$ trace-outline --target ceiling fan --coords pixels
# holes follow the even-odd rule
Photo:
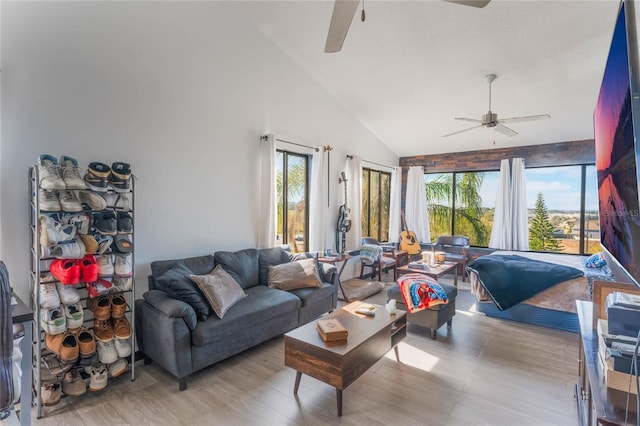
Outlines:
[[[342,48],[344,42],[351,23],[361,0],[335,0],[331,20],[325,48],[325,53],[332,53],[339,52]],[[488,4],[491,0],[443,0],[443,1],[481,8]],[[364,1],[363,1],[363,8],[361,14],[361,20],[365,22]]]
[[[495,131],[507,136],[514,136],[519,134],[517,132],[502,123],[510,123],[530,121],[546,119],[552,117],[548,114],[532,115],[499,119],[497,114],[491,111],[491,84],[498,76],[494,74],[490,74],[485,77],[489,85],[489,109],[488,113],[483,115],[481,120],[461,117],[456,117],[455,120],[468,121],[468,122],[479,123],[478,125],[465,129],[444,135],[443,137],[451,136],[481,127],[490,128],[494,128]]]

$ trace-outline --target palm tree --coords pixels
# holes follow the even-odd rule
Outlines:
[[[283,229],[284,196],[285,192],[283,170],[279,166],[276,171],[277,215],[277,234],[282,235],[287,234],[287,241],[293,252],[305,250],[299,250],[295,241],[296,236],[305,232],[305,200],[306,174],[306,163],[302,157],[291,154],[287,156],[288,160],[287,169],[287,188],[286,188],[288,200],[287,213],[287,230]],[[284,166],[284,157],[282,152],[276,152],[276,163]],[[291,202],[292,198],[301,200],[297,202]]]

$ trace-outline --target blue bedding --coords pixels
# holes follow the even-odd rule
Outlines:
[[[467,271],[476,271],[479,282],[500,310],[505,310],[563,281],[583,276],[584,272],[579,269],[531,259],[516,255],[503,255],[499,256],[483,256],[467,264]]]

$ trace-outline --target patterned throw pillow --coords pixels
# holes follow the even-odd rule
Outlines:
[[[603,253],[599,252],[592,255],[586,260],[585,265],[586,267],[591,268],[601,268],[607,265],[607,263]]]

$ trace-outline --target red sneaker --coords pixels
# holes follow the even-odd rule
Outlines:
[[[50,270],[51,274],[59,281],[63,284],[68,285],[74,285],[80,282],[80,262],[76,259],[56,259],[51,262]]]
[[[98,280],[98,266],[95,257],[90,254],[84,257],[81,261],[81,271],[82,281],[86,283],[94,282]]]

